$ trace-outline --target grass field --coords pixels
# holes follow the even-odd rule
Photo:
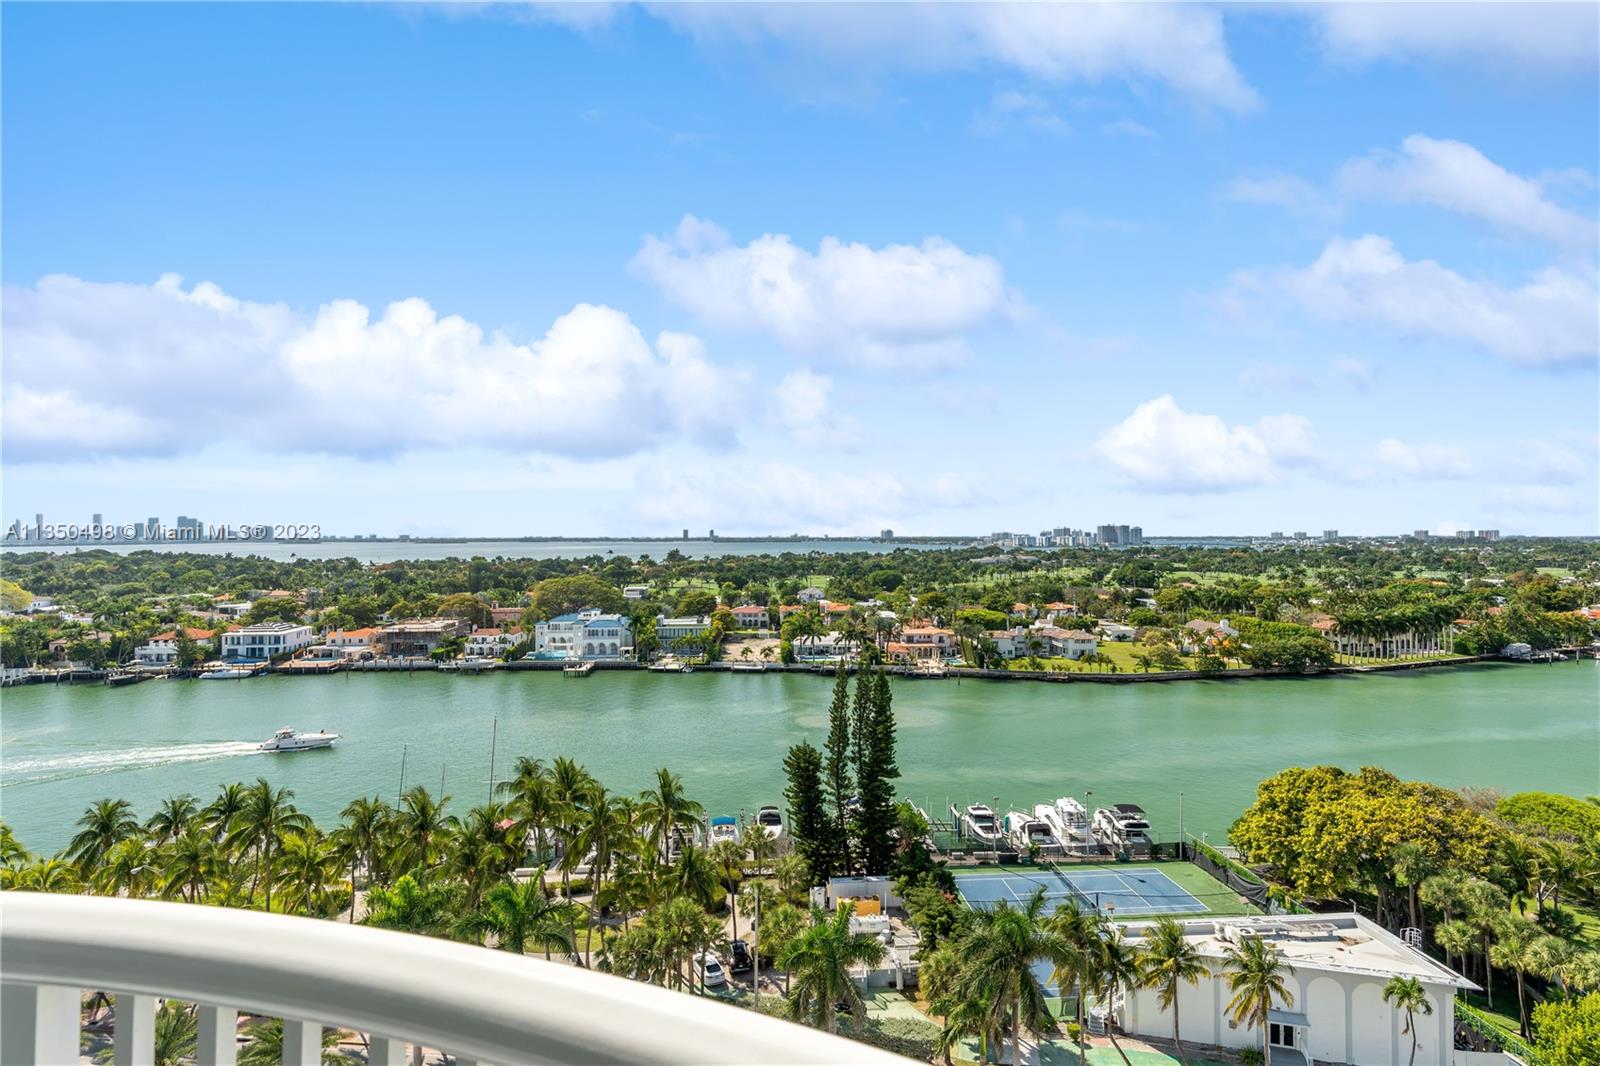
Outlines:
[[[1142,666],[1135,660],[1135,656],[1148,650],[1140,642],[1123,642],[1103,641],[1098,644],[1098,654],[1109,658],[1117,667],[1119,673],[1144,673]],[[1064,669],[1076,673],[1110,673],[1109,664],[1102,662],[1090,664],[1062,658],[1041,658],[1042,668],[1048,670]],[[1006,665],[1013,670],[1032,670],[1026,659],[1016,659]],[[1183,656],[1181,665],[1176,669],[1191,670],[1196,669],[1194,657]],[[1230,662],[1230,668],[1238,668],[1240,663]],[[1158,669],[1152,665],[1152,671]]]

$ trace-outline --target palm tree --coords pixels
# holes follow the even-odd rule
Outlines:
[[[163,800],[156,813],[147,822],[145,827],[157,844],[164,844],[182,835],[199,814],[198,802],[194,796],[186,794]]]
[[[1530,957],[1530,950],[1536,936],[1533,926],[1527,920],[1505,914],[1497,924],[1494,940],[1485,963],[1513,971],[1516,979],[1519,1013],[1519,1031],[1524,1040],[1530,1039],[1529,1018],[1525,997],[1526,974],[1534,968],[1534,959]]]
[[[198,1041],[198,1019],[193,1010],[175,1000],[169,1000],[163,1002],[155,1014],[154,1027],[154,1039],[150,1062],[155,1066],[176,1066],[192,1059],[196,1052]],[[96,1063],[111,1064],[115,1057],[115,1048],[108,1046],[95,1055]]]
[[[153,873],[154,849],[144,837],[134,836],[118,842],[103,856],[98,867],[91,872],[89,879],[102,893],[113,896],[124,894],[131,898],[142,895]]]
[[[1126,1066],[1132,1065],[1117,1039],[1115,1032],[1116,1023],[1115,1006],[1120,1000],[1122,989],[1135,986],[1139,980],[1138,960],[1135,952],[1111,921],[1101,919],[1100,924],[1101,943],[1096,957],[1094,970],[1090,976],[1090,984],[1099,1000],[1108,1006],[1107,1033]]]
[[[327,908],[329,896],[327,886],[338,870],[336,853],[316,827],[309,824],[305,829],[287,832],[281,844],[281,878],[284,884],[283,907],[285,911],[320,917]]]
[[[864,1016],[864,1003],[850,971],[856,965],[877,965],[883,958],[887,949],[877,937],[851,933],[849,922],[854,912],[849,908],[841,908],[830,917],[821,908],[813,908],[811,925],[784,947],[776,962],[792,976],[788,997],[790,1018],[804,1021],[837,1034],[836,1002],[846,1002],[853,1017],[859,1020]]]
[[[633,801],[625,797],[613,798],[599,782],[592,782],[584,797],[581,823],[578,829],[575,849],[578,853],[591,855],[591,889],[588,911],[590,929],[594,929],[598,903],[618,850],[624,848],[637,839],[633,830]],[[586,947],[586,961],[592,960],[593,936],[592,931]]]
[[[250,891],[252,896],[257,882],[265,887],[264,909],[270,911],[274,879],[273,856],[284,834],[291,830],[300,830],[310,826],[310,819],[292,805],[293,790],[274,789],[265,778],[258,778],[257,783],[245,790],[243,807],[234,818],[225,841],[230,848],[255,850],[259,866]]]
[[[409,871],[426,870],[438,860],[440,842],[457,824],[456,819],[444,812],[451,797],[442,795],[436,802],[423,786],[416,786],[403,793],[401,807],[393,819],[397,842],[394,855],[396,868]]]
[[[369,884],[373,883],[377,875],[377,858],[394,810],[379,797],[361,797],[350,802],[341,812],[342,824],[333,834],[334,840],[349,867],[351,892],[350,923],[354,923],[356,914],[357,868],[365,868]]]
[[[444,935],[453,925],[450,914],[451,892],[447,885],[424,883],[409,873],[398,878],[392,886],[375,886],[368,889],[366,913],[361,924],[382,928],[426,935]]]
[[[277,1066],[284,1061],[283,1046],[283,1021],[279,1019],[267,1019],[247,1026],[244,1033],[248,1043],[237,1055],[237,1066]],[[321,1037],[322,1049],[322,1066],[350,1066],[357,1061],[337,1050],[339,1030],[323,1028]]]
[[[1419,845],[1404,843],[1395,847],[1390,854],[1389,865],[1396,884],[1408,890],[1409,916],[1410,927],[1419,929],[1419,887],[1429,877],[1433,875],[1437,868],[1431,857]]]
[[[1224,965],[1229,989],[1233,995],[1226,1007],[1234,1024],[1261,1028],[1264,1066],[1271,1066],[1271,1050],[1268,1038],[1270,1014],[1275,1002],[1281,1000],[1285,1007],[1293,1006],[1294,998],[1284,978],[1294,973],[1294,968],[1279,957],[1275,948],[1267,941],[1258,937],[1250,937],[1241,944],[1227,948]]]
[[[63,893],[76,891],[83,885],[77,866],[58,857],[40,860],[14,868],[7,867],[0,871],[0,887],[20,891],[30,891]]]
[[[957,993],[963,998],[977,998],[980,992],[987,995],[987,1012],[991,1031],[1010,1030],[1012,1041],[1012,1061],[1020,1064],[1020,1044],[1024,1027],[1038,1034],[1055,1027],[1045,1002],[1045,990],[1033,968],[1041,959],[1053,963],[1057,976],[1077,973],[1082,963],[1079,950],[1062,932],[1056,915],[1045,918],[1045,894],[1042,887],[1020,908],[1001,901],[993,909],[975,912],[973,927],[959,944],[965,959]]]
[[[1446,952],[1447,966],[1452,955],[1459,956],[1463,970],[1466,970],[1467,956],[1478,943],[1477,933],[1468,923],[1458,920],[1449,920],[1434,927],[1434,940]]]
[[[236,816],[244,809],[247,791],[245,785],[236,782],[222,786],[218,796],[199,815],[210,829],[214,840],[220,843],[229,831]]]
[[[739,938],[736,890],[744,872],[746,852],[744,844],[737,840],[724,840],[712,847],[709,857],[724,890],[732,917],[732,932],[734,940]]]
[[[511,777],[497,785],[497,791],[512,798],[511,802],[521,823],[519,828],[526,838],[533,841],[534,860],[536,864],[543,864],[545,847],[544,834],[553,810],[553,796],[548,771],[541,760],[523,756],[517,759]]]
[[[1173,1040],[1181,1061],[1188,1063],[1181,1044],[1178,999],[1180,981],[1195,987],[1209,972],[1196,947],[1186,939],[1183,928],[1173,918],[1162,916],[1148,933],[1138,952],[1141,986],[1158,990],[1158,1005],[1163,1010],[1171,1009],[1173,1017]]]
[[[192,823],[188,830],[163,851],[161,875],[165,878],[163,895],[169,898],[180,893],[191,903],[199,902],[205,884],[217,862],[218,848],[211,836],[200,826]]]
[[[704,816],[704,807],[686,796],[681,779],[666,768],[660,768],[657,772],[656,786],[642,792],[638,814],[640,825],[646,830],[648,837],[660,860],[666,862],[669,845],[675,831],[693,826]]]
[[[1391,978],[1382,989],[1382,998],[1406,1014],[1406,1021],[1401,1035],[1411,1035],[1412,1043],[1408,1063],[1413,1066],[1419,1039],[1415,1027],[1415,1015],[1419,1012],[1425,1016],[1433,1014],[1433,1007],[1420,982],[1416,978],[1395,976]]]
[[[659,887],[674,896],[686,897],[702,908],[715,905],[721,897],[721,883],[717,867],[706,850],[695,848],[686,848],[678,857],[677,862],[664,870],[664,881]]]
[[[456,927],[457,935],[473,938],[481,942],[492,934],[498,949],[523,955],[530,946],[542,949],[547,960],[554,949],[573,955],[575,946],[570,930],[570,913],[576,906],[569,901],[553,901],[544,889],[544,870],[541,866],[530,879],[523,881],[503,881],[490,888],[484,895],[477,909],[466,916]]]
[[[1064,906],[1044,920],[1044,924],[1068,946],[1067,965],[1058,967],[1054,977],[1059,987],[1075,986],[1075,1012],[1080,1034],[1085,1033],[1084,1018],[1085,1002],[1090,982],[1094,979],[1104,948],[1102,920],[1098,912],[1081,910],[1072,906]],[[1086,1059],[1086,1045],[1080,1037],[1079,1044],[1080,1063]]]
[[[81,830],[70,840],[64,856],[78,865],[81,874],[87,876],[98,865],[113,846],[137,833],[139,826],[128,801],[105,798],[91,805],[77,823]]]

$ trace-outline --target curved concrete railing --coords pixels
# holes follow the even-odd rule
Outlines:
[[[729,1005],[599,973],[438,939],[310,919],[178,903],[8,892],[0,894],[0,974],[4,995],[0,1057],[3,1063],[77,1061],[81,989],[120,992],[115,1046],[117,1064],[149,1062],[155,996],[202,1004],[200,1063],[232,1062],[237,1009],[285,1019],[284,1062],[316,1064],[324,1024],[371,1034],[374,1062],[401,1062],[405,1040],[450,1052],[460,1063],[858,1063],[904,1066],[905,1060],[879,1050]]]

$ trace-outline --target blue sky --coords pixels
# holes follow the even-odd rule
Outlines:
[[[315,522],[335,532],[587,534],[832,531],[971,532],[1130,521],[1151,533],[1496,528],[1509,532],[1597,533],[1596,224],[1600,116],[1594,7],[1174,7],[169,5],[7,5],[3,46],[4,518],[198,514],[210,521]]]

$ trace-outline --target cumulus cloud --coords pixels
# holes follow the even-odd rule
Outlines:
[[[654,14],[706,45],[733,44],[744,50],[763,43],[778,44],[868,75],[892,70],[935,71],[997,65],[1049,83],[1095,83],[1114,80],[1159,84],[1202,104],[1241,112],[1255,108],[1259,101],[1229,57],[1219,13],[1196,5],[1043,4],[809,4],[667,4],[649,8]]]
[[[1490,281],[1468,279],[1431,260],[1408,261],[1382,236],[1366,235],[1356,239],[1332,238],[1316,261],[1304,269],[1268,274],[1243,273],[1235,277],[1235,289],[1284,292],[1310,313],[1329,320],[1374,323],[1407,335],[1468,342],[1519,364],[1552,366],[1593,361],[1600,350],[1600,325],[1594,312],[1598,297],[1594,275],[1547,268],[1521,287],[1509,288]]]
[[[543,337],[521,343],[456,315],[441,316],[423,299],[397,300],[377,315],[355,300],[333,300],[308,317],[279,304],[246,302],[204,283],[187,290],[171,275],[152,285],[106,284],[53,274],[32,287],[6,286],[4,304],[5,362],[4,437],[8,458],[27,460],[113,452],[180,453],[222,436],[281,450],[380,455],[418,447],[483,446],[606,455],[628,454],[666,438],[724,436],[724,413],[743,387],[740,373],[712,366],[696,338],[664,332],[652,346],[622,311],[582,303],[557,319]]]
[[[1392,437],[1380,441],[1376,449],[1376,458],[1381,470],[1418,479],[1454,479],[1470,477],[1474,471],[1469,459],[1460,449],[1449,445],[1427,444],[1411,444]]]
[[[833,382],[830,378],[807,369],[799,369],[785,375],[773,392],[778,421],[796,442],[808,445],[832,444],[837,445],[852,443],[855,433],[853,425],[834,411],[831,400]]]
[[[1405,138],[1398,152],[1381,151],[1344,164],[1337,177],[1338,186],[1348,194],[1404,203],[1425,203],[1479,219],[1507,232],[1531,235],[1550,242],[1581,247],[1595,243],[1596,222],[1563,208],[1546,197],[1540,181],[1510,172],[1464,142],[1431,138],[1418,133]]]
[[[988,324],[1016,317],[1023,305],[1008,289],[1000,264],[989,256],[968,253],[945,239],[930,236],[919,245],[892,245],[876,248],[825,237],[815,252],[797,246],[785,235],[766,234],[742,246],[734,244],[726,230],[690,215],[668,237],[647,236],[631,264],[636,273],[659,288],[668,299],[715,328],[769,332],[790,350],[856,358],[884,365],[958,361],[968,353],[966,334]]]
[[[1203,493],[1225,491],[1270,484],[1289,469],[1316,462],[1316,448],[1311,425],[1304,417],[1290,414],[1266,416],[1252,425],[1230,425],[1217,415],[1187,412],[1169,394],[1139,404],[1128,417],[1102,434],[1094,445],[1097,452],[1111,467],[1142,488],[1159,492]]]
[[[1305,8],[1318,23],[1325,50],[1336,60],[1358,62],[1385,59],[1427,58],[1436,60],[1501,63],[1537,72],[1587,70],[1596,66],[1600,22],[1593,4],[1539,3],[1345,3],[1312,5]]]

